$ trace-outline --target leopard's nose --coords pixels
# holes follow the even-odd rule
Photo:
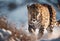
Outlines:
[[[31,21],[35,22],[37,20],[34,19]]]
[[[35,21],[34,19],[33,21]]]

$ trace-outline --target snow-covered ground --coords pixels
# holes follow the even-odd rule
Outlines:
[[[24,0],[16,0],[16,2],[18,6],[17,7],[16,9],[10,11],[10,10],[9,11],[7,6],[8,4],[7,3],[4,3],[4,4],[2,3],[3,4],[0,9],[0,15],[4,15],[7,16],[7,18],[9,22],[13,22],[13,23],[16,23],[17,29],[19,29],[21,27],[22,24],[24,27],[23,28],[26,30],[28,28],[28,11],[27,11],[27,4],[31,4],[32,3],[32,0],[30,1],[31,3],[29,3],[26,1],[27,4],[24,4],[24,2],[23,2]],[[60,32],[59,31],[60,31],[60,28],[59,27],[56,27],[54,28],[54,32],[51,34],[51,33],[47,33],[45,32],[44,36],[42,37],[42,41],[46,40],[45,41],[50,41],[51,40],[52,41],[52,39],[57,39],[58,37],[60,37]],[[41,2],[41,3],[47,3],[47,4],[50,4],[54,6],[55,9],[56,9],[56,15],[57,17],[56,17],[58,21],[60,19],[60,10],[53,4],[51,2],[48,2],[48,1],[44,0],[41,1],[41,0],[38,0],[39,2]],[[18,4],[22,4],[23,3],[24,5],[21,6],[19,5]],[[1,36],[3,33],[2,34],[0,33]],[[8,0],[7,2],[9,2]],[[55,3],[57,3],[56,1]],[[20,3],[19,2],[20,1]],[[2,37],[4,37],[2,36]],[[54,2],[54,1],[53,1]],[[4,4],[5,4],[5,5]],[[4,5],[4,6],[3,5]],[[3,6],[3,7],[2,6]],[[0,31],[1,32],[1,31]],[[4,32],[5,33],[5,32]],[[59,41],[60,41],[60,40]]]

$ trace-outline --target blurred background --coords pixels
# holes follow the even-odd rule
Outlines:
[[[24,25],[24,29],[27,29],[28,25],[27,26],[28,22],[28,16],[27,5],[35,3],[42,3],[46,4],[44,3],[48,4],[53,5],[56,11],[56,17],[58,21],[60,18],[60,1],[58,0],[0,0],[0,16],[6,16],[9,22],[17,23],[16,24],[18,30],[20,26],[21,27],[23,25]],[[60,38],[56,39],[50,40],[40,40],[43,41],[60,41]],[[2,41],[3,41],[3,40],[2,39]]]

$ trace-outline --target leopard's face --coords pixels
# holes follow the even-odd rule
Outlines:
[[[33,4],[29,6],[27,6],[28,12],[28,21],[34,23],[38,23],[40,20],[40,15],[39,11],[38,6],[35,5],[37,4]]]

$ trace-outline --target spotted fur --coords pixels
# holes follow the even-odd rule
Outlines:
[[[32,32],[31,29],[34,29],[35,32],[35,29],[39,28],[37,29],[39,29],[39,33],[43,34],[43,32],[45,28],[50,32],[54,31],[52,30],[53,28],[56,24],[56,12],[53,6],[46,4],[40,4],[36,3],[38,4],[33,4],[29,6],[27,6],[28,12],[28,23],[29,27],[28,28],[29,32]]]

